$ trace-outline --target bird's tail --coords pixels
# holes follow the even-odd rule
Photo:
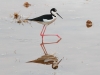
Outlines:
[[[33,19],[24,19],[26,20],[33,21]]]

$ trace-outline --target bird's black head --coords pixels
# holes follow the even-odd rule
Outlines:
[[[57,15],[63,19],[57,12],[56,8],[52,8],[50,11],[51,15],[52,14],[55,18],[56,16]]]
[[[49,11],[51,12],[54,11],[52,12],[57,12],[56,8],[53,8]]]

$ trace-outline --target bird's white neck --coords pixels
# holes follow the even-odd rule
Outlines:
[[[51,11],[51,13],[55,18],[57,16],[56,12]]]

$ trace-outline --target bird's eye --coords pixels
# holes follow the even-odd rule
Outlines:
[[[55,12],[58,10],[54,9]]]

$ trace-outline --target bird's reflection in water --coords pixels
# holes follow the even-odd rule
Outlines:
[[[59,59],[55,56],[53,55],[55,54],[50,55],[52,54],[48,54],[44,45],[45,44],[52,44],[57,43],[62,39],[60,39],[55,42],[47,43],[43,43],[43,42],[40,44],[43,50],[44,53],[45,54],[40,57],[34,60],[26,62],[29,63],[36,63],[48,65],[52,65],[53,70],[54,69],[57,69],[59,64],[62,60],[63,59],[57,60]]]
[[[46,54],[48,55],[44,55],[39,58],[35,59],[37,60],[28,61],[27,63],[38,63],[48,65],[52,65],[53,70],[54,69],[57,69],[59,64],[62,60],[62,58],[59,62],[57,58],[58,57],[53,56],[55,55]]]

